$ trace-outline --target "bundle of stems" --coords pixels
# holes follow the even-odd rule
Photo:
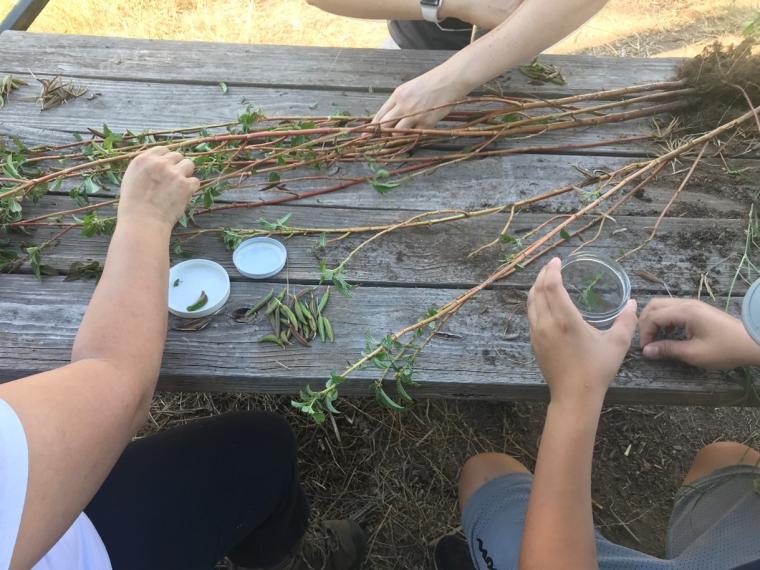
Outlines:
[[[44,272],[39,253],[58,244],[73,228],[88,236],[112,233],[118,199],[110,192],[117,186],[130,159],[149,147],[161,145],[180,151],[195,161],[202,183],[174,235],[179,244],[205,234],[217,234],[232,248],[245,238],[258,235],[295,236],[319,235],[322,246],[352,234],[371,234],[334,267],[320,266],[322,280],[331,282],[345,294],[350,288],[343,275],[348,262],[360,251],[389,232],[505,213],[508,220],[498,237],[471,254],[505,241],[514,215],[521,209],[579,189],[572,183],[531,198],[470,211],[448,209],[425,212],[394,223],[339,227],[312,227],[289,225],[289,215],[275,221],[259,220],[256,228],[203,227],[208,214],[280,204],[319,196],[365,184],[384,194],[420,175],[461,162],[486,157],[619,145],[658,137],[652,134],[573,144],[539,140],[555,131],[578,129],[675,112],[686,107],[694,90],[678,80],[545,100],[485,96],[465,99],[447,117],[444,129],[398,129],[372,123],[371,116],[265,116],[249,108],[234,122],[166,131],[115,133],[105,125],[65,145],[0,147],[3,175],[0,179],[0,233],[29,232],[39,228],[57,228],[55,235],[27,249],[25,258],[0,248],[0,268],[18,270],[27,260],[38,277]],[[657,157],[628,164],[612,172],[590,174],[581,185],[598,185],[593,199],[572,214],[551,218],[514,244],[512,255],[483,282],[410,325],[378,341],[370,340],[362,356],[340,373],[332,373],[324,388],[315,392],[307,386],[294,405],[317,420],[332,412],[339,384],[355,371],[371,364],[381,370],[372,386],[379,403],[398,410],[411,400],[405,388],[413,384],[414,360],[445,323],[480,291],[505,278],[605,219],[656,176],[666,165],[757,116],[757,108],[740,117]],[[35,214],[35,204],[47,194],[60,195],[67,192],[73,202],[69,208]],[[265,198],[225,201],[225,192],[247,193],[274,192]],[[359,166],[360,174],[337,178],[334,168]],[[392,399],[383,388],[387,380],[395,385],[397,397]],[[577,229],[573,223],[592,219]]]

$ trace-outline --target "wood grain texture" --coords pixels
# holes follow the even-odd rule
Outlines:
[[[410,323],[430,305],[439,305],[457,292],[443,289],[409,289],[366,287],[357,289],[350,300],[334,294],[326,313],[334,324],[336,343],[281,348],[256,342],[266,329],[261,320],[249,325],[234,323],[228,314],[237,307],[250,305],[274,287],[271,283],[233,282],[231,299],[222,313],[203,331],[192,333],[170,331],[165,351],[160,388],[188,390],[293,393],[308,383],[316,387],[324,382],[330,370],[339,370],[361,353],[367,331],[378,337]],[[505,398],[545,398],[547,392],[531,354],[524,308],[525,291],[485,291],[453,318],[445,329],[447,335],[436,338],[420,356],[417,368],[418,396]],[[7,380],[65,364],[93,285],[65,282],[55,277],[37,285],[31,277],[15,275],[0,279],[0,379]],[[633,347],[609,395],[609,401],[719,405],[758,404],[752,389],[721,374],[701,371],[674,363],[647,363]],[[366,368],[345,384],[344,394],[364,394],[374,371]],[[508,333],[504,332],[511,313]]]
[[[353,258],[345,270],[349,281],[365,284],[407,287],[471,287],[483,280],[500,265],[500,260],[511,252],[510,245],[498,245],[469,260],[468,254],[498,236],[507,215],[503,214],[431,226],[398,230],[380,238]],[[697,292],[701,273],[710,268],[710,284],[715,295],[727,293],[735,262],[729,256],[743,248],[745,218],[702,219],[673,217],[664,219],[657,236],[646,248],[624,261],[635,291],[693,295]],[[197,218],[203,227],[260,228],[259,218],[274,220],[290,213],[292,226],[339,227],[397,223],[412,216],[413,212],[390,208],[379,210],[284,205],[245,210],[230,210]],[[289,265],[275,280],[314,283],[319,281],[318,260],[325,259],[332,268],[342,261],[367,236],[351,236],[322,250],[318,246],[318,235],[286,239]],[[617,214],[614,221],[608,221],[599,238],[586,249],[613,259],[643,242],[656,222],[656,217]],[[83,238],[77,231],[67,234],[59,246],[43,252],[43,261],[64,273],[74,261],[86,259],[104,260],[108,237]],[[191,240],[183,246],[187,255],[215,260],[224,266],[232,276],[242,279],[232,264],[232,257],[218,235],[208,234]],[[515,215],[511,231],[515,236],[523,235],[552,217],[553,213],[527,213]],[[516,273],[496,286],[529,289],[543,261]],[[32,211],[40,215],[67,207],[69,199],[47,197]],[[582,243],[575,238],[555,251],[565,257]],[[59,230],[46,228],[37,231],[33,241],[42,242]],[[11,238],[19,253],[29,237],[17,234]],[[747,289],[741,279],[734,290],[738,295]],[[595,229],[584,233],[585,239],[592,239]],[[109,206],[101,215],[106,216],[114,212]]]
[[[14,74],[30,84],[15,91],[0,115],[0,134],[11,135],[18,129],[38,129],[26,133],[27,144],[50,144],[50,132],[55,142],[70,142],[73,132],[87,134],[89,128],[100,128],[105,122],[113,130],[120,132],[128,129],[137,132],[152,130],[166,130],[235,121],[248,105],[258,108],[267,116],[327,116],[346,112],[353,115],[370,116],[384,103],[385,95],[345,91],[319,91],[296,88],[267,88],[243,86],[230,88],[226,95],[217,85],[175,84],[152,82],[96,79],[83,79],[77,83],[88,89],[88,94],[58,107],[41,112],[35,98],[39,92],[38,83],[27,73]],[[603,125],[594,128],[584,127],[549,132],[528,138],[531,146],[559,146],[557,152],[564,153],[563,146],[582,144],[600,145],[583,150],[587,154],[622,154],[628,156],[652,156],[659,148],[651,141],[636,141],[624,144],[600,144],[606,141],[651,134],[651,117]],[[527,145],[524,135],[512,140],[506,139],[499,144],[504,148]],[[42,78],[51,76],[37,74]]]
[[[71,142],[71,134],[107,123],[112,129],[155,130],[234,120],[247,103],[271,115],[334,114],[340,110],[370,115],[396,86],[444,60],[449,54],[436,52],[250,46],[11,33],[0,34],[0,73],[62,75],[79,79],[93,95],[43,113],[35,107],[33,85],[16,92],[0,114],[0,139],[18,136],[30,144]],[[430,307],[445,303],[492,272],[509,249],[503,245],[468,261],[466,254],[496,236],[504,223],[504,214],[427,228],[406,230],[383,237],[352,260],[346,276],[360,285],[349,300],[334,294],[328,312],[336,331],[337,343],[283,349],[255,342],[265,331],[262,322],[244,326],[229,318],[231,310],[251,303],[286,280],[297,287],[318,282],[318,256],[336,265],[362,238],[353,236],[322,252],[315,248],[317,237],[289,239],[289,268],[266,284],[239,277],[218,237],[204,236],[185,246],[193,255],[220,261],[233,275],[232,300],[206,330],[196,333],[169,332],[161,381],[164,389],[293,393],[308,383],[316,385],[360,355],[367,331],[378,337],[412,323]],[[610,144],[580,151],[566,147],[651,132],[647,119],[549,134],[531,138],[531,144],[558,145],[556,151],[477,160],[437,170],[382,196],[366,185],[290,204],[228,211],[198,218],[202,226],[255,227],[261,217],[271,220],[291,212],[292,225],[342,226],[397,222],[420,212],[444,208],[473,210],[529,197],[584,178],[578,171],[611,170],[635,158],[658,152],[654,143]],[[539,267],[530,266],[470,302],[419,357],[417,395],[494,398],[545,398],[546,391],[530,352],[523,301]],[[732,254],[742,249],[748,197],[755,190],[755,160],[729,160],[731,167],[748,173],[737,182],[698,174],[665,219],[656,240],[625,263],[642,306],[650,294],[695,294],[701,273],[709,270],[712,291],[725,295],[732,273]],[[64,282],[62,276],[37,280],[27,274],[0,275],[0,381],[64,365],[94,285],[90,282]],[[634,348],[610,393],[611,401],[720,405],[757,403],[756,392],[720,374],[699,371],[676,364],[645,362]],[[670,79],[678,61],[545,56],[563,71],[569,84],[536,86],[518,72],[507,73],[491,86],[508,93],[542,97],[567,95]],[[684,174],[662,175],[639,199],[633,200],[610,221],[592,249],[612,257],[641,243]],[[72,231],[59,248],[43,252],[43,261],[65,272],[73,261],[104,258],[108,238],[85,238]],[[554,214],[578,210],[580,196],[573,192],[516,216],[511,233],[523,234]],[[282,195],[283,189],[261,192],[255,188],[228,190],[218,201],[261,201]],[[26,213],[40,215],[72,206],[68,197],[48,196]],[[365,393],[373,372],[365,369],[346,385],[346,393]],[[366,176],[367,165],[355,164],[328,171],[330,177]],[[329,180],[298,184],[298,192],[329,184]],[[34,234],[35,243],[52,234],[47,228]],[[564,256],[581,242],[576,241],[557,250]],[[27,238],[15,236],[11,247],[20,248]],[[221,80],[230,86],[226,96],[217,85]],[[734,293],[740,294],[747,288],[740,281]]]
[[[61,74],[73,77],[105,78],[182,83],[215,84],[224,80],[231,88],[240,85],[267,87],[308,88],[320,91],[337,90],[390,92],[401,83],[410,80],[447,59],[452,53],[441,51],[267,46],[145,40],[12,32],[5,32],[0,37],[0,72]],[[669,58],[647,59],[546,55],[542,60],[560,67],[567,81],[565,87],[552,84],[532,85],[529,79],[514,69],[493,82],[492,88],[506,93],[545,96],[566,95],[629,86],[633,80],[639,84],[669,80],[675,75],[679,59]]]

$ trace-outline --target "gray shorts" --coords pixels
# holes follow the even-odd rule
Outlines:
[[[613,543],[596,533],[598,563],[601,570],[652,570],[657,569],[680,570],[729,570],[760,559],[760,469],[752,466],[738,465],[721,469],[678,490],[667,533],[667,559],[661,559]],[[473,561],[478,570],[511,570],[517,568],[519,549],[533,475],[516,473],[503,476],[487,483],[474,494],[464,508],[463,517],[464,532],[469,544]]]

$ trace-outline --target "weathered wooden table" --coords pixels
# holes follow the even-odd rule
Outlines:
[[[271,115],[329,114],[339,109],[359,114],[372,113],[396,86],[444,59],[445,53],[182,43],[6,32],[0,35],[0,73],[48,77],[60,74],[79,80],[92,94],[45,113],[20,91],[0,112],[0,139],[17,136],[29,144],[70,142],[73,134],[107,123],[112,130],[170,129],[235,119],[247,102]],[[319,282],[313,237],[290,239],[288,269],[268,282],[254,282],[237,275],[229,254],[217,238],[200,238],[190,251],[196,256],[214,259],[229,269],[233,290],[227,309],[203,332],[169,332],[161,381],[162,389],[200,391],[293,392],[307,384],[321,385],[330,372],[359,357],[368,331],[378,338],[415,321],[429,306],[442,304],[489,274],[498,265],[499,248],[468,261],[466,254],[499,234],[503,216],[393,233],[380,240],[351,264],[348,277],[359,284],[350,300],[334,295],[330,310],[337,338],[336,344],[281,348],[255,342],[264,325],[240,325],[228,314],[286,281],[296,287]],[[583,169],[610,168],[659,151],[652,141],[599,147],[588,150],[489,158],[445,168],[382,196],[366,185],[281,206],[225,213],[218,223],[239,227],[293,213],[292,221],[347,225],[397,221],[434,208],[471,209],[540,193],[574,180],[573,165]],[[505,399],[546,397],[545,386],[531,355],[524,301],[538,268],[533,266],[483,292],[460,312],[418,358],[416,396],[480,397]],[[656,239],[626,263],[639,304],[668,290],[675,295],[694,296],[702,273],[709,270],[713,292],[725,294],[737,260],[724,260],[742,248],[748,208],[704,179],[684,193],[663,224]],[[65,364],[79,323],[93,289],[92,282],[67,282],[62,275],[37,281],[27,269],[0,276],[0,379],[6,380]],[[646,363],[634,347],[608,397],[613,401],[718,405],[758,403],[747,386],[717,373],[708,373],[672,363]],[[674,73],[677,61],[546,56],[566,75],[567,85],[533,85],[517,72],[504,75],[496,84],[507,93],[550,97],[669,79]],[[681,178],[665,176],[646,191],[645,199],[634,200],[592,249],[613,256],[643,241]],[[64,244],[45,255],[45,262],[65,272],[74,260],[104,258],[107,240],[69,235]],[[561,131],[543,138],[562,144],[597,141],[650,131],[649,119],[584,130]],[[574,195],[553,200],[553,210],[519,214],[516,232],[571,207]],[[360,371],[342,387],[344,393],[366,393],[372,369]],[[68,198],[49,196],[38,205],[39,212],[68,207]],[[358,241],[349,239],[329,251],[330,260],[338,261]],[[261,196],[234,190],[220,199],[259,200]],[[758,164],[752,159],[731,162],[736,169]],[[747,287],[739,281],[735,291],[739,298]],[[230,86],[227,95],[219,89],[219,81]],[[567,254],[575,244],[558,251]]]

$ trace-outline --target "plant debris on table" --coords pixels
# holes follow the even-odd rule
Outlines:
[[[26,81],[16,78],[12,75],[8,74],[0,82],[0,109],[4,106],[11,92],[23,86],[28,85]]]
[[[306,289],[296,294],[291,294],[286,287],[275,295],[273,290],[251,307],[238,308],[233,314],[233,318],[236,322],[249,323],[263,310],[271,328],[271,333],[259,338],[258,342],[275,344],[283,348],[296,342],[307,347],[317,337],[323,342],[334,342],[335,338],[331,321],[323,314],[329,301],[330,291],[327,287],[321,294],[315,289]]]

